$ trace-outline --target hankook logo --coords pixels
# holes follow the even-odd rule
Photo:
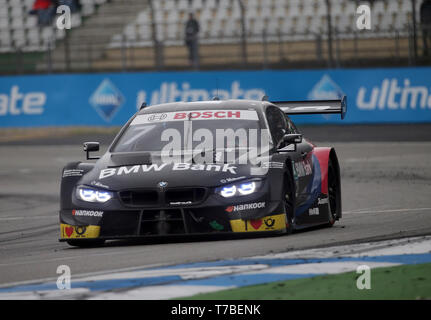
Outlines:
[[[102,217],[104,212],[102,211],[84,210],[72,210],[72,215],[75,216],[95,217]]]
[[[256,209],[265,208],[266,203],[264,202],[257,202],[259,203],[242,204],[238,205],[230,206],[225,209],[225,211],[229,213],[234,212],[246,210],[252,210]]]

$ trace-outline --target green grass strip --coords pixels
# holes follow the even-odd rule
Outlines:
[[[186,298],[184,299],[194,300],[198,299],[207,300],[285,300],[293,299],[298,300],[313,300],[317,299],[322,300],[334,299],[353,300],[367,300],[382,299],[386,300],[395,299],[431,299],[431,263],[426,264],[412,265],[407,265],[392,267],[376,268],[371,270],[371,289],[358,290],[356,285],[357,279],[360,275],[354,272],[332,275],[317,276],[317,277],[275,282],[266,284],[226,290],[205,294],[201,294]]]

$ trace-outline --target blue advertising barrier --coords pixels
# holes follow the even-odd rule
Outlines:
[[[81,126],[96,126],[123,125],[134,113],[144,100],[149,105],[174,101],[187,101],[208,100],[217,95],[222,99],[261,99],[263,95],[269,96],[269,100],[302,100],[337,99],[343,95],[347,95],[348,109],[346,117],[342,122],[337,115],[296,116],[295,121],[299,123],[343,123],[347,124],[360,123],[402,123],[431,122],[431,68],[355,69],[292,71],[242,71],[196,72],[128,73],[9,76],[0,77],[0,127]]]

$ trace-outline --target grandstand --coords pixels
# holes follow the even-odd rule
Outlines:
[[[30,59],[34,70],[38,71],[144,69],[151,69],[156,67],[175,68],[188,67],[187,53],[184,44],[184,26],[189,12],[194,12],[200,24],[199,34],[201,66],[234,65],[244,63],[244,39],[247,47],[245,51],[247,63],[268,64],[303,61],[325,61],[329,59],[326,40],[328,36],[327,5],[325,0],[244,0],[244,15],[238,0],[81,0],[82,10],[72,15],[72,30],[66,32],[55,27],[55,21],[52,26],[37,27],[37,18],[29,13],[34,0],[0,0],[0,70],[10,71],[10,62],[25,64],[25,59]],[[411,40],[412,10],[411,0],[370,1],[330,0],[331,6],[330,10],[334,51],[334,58],[339,64],[345,60],[372,58],[388,58],[406,59],[411,56],[412,45]],[[372,11],[372,32],[355,30],[357,4],[370,4]],[[419,22],[419,8],[421,1],[416,0],[416,15]],[[163,56],[162,63],[158,66],[155,55]],[[21,58],[12,57],[6,53],[18,53]],[[245,24],[245,33],[243,38],[241,23]],[[10,59],[1,58],[1,53]]]
[[[37,16],[29,14],[35,0],[0,0],[0,52],[13,52],[17,50],[28,51],[46,51],[51,44],[55,45],[55,41],[63,39],[65,35],[64,30],[57,29],[53,26],[46,26],[40,29],[37,24]],[[83,0],[82,13],[72,14],[71,24],[74,29],[82,25],[82,18],[92,15],[95,11],[95,6],[103,3],[107,0]]]
[[[182,44],[183,34],[183,28],[189,11],[196,13],[200,21],[202,43],[237,42],[240,35],[241,11],[239,1],[225,0],[214,1],[194,0],[163,0],[153,2],[155,21],[157,25],[157,39],[164,42],[168,45],[175,45]],[[314,39],[316,33],[327,33],[327,13],[325,1],[319,0],[247,0],[246,5],[245,20],[249,38],[253,42],[261,42],[264,30],[270,38],[281,33],[287,35],[287,39],[294,40]],[[381,36],[384,31],[400,30],[405,32],[411,9],[410,0],[402,1],[395,0],[386,2],[381,1],[377,2],[372,6],[373,22],[379,29],[377,35],[366,32],[365,36]],[[135,20],[126,25],[122,34],[115,35],[111,42],[110,47],[120,47],[122,35],[135,46],[139,47],[152,45],[150,22],[151,18],[150,7],[140,12]],[[348,37],[353,37],[355,22],[355,15],[357,6],[353,0],[332,0],[332,18],[337,29],[342,33],[348,33]]]

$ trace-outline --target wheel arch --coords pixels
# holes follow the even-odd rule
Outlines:
[[[339,162],[338,157],[334,148],[331,148],[329,158],[335,170],[335,179],[337,180],[338,188],[337,190],[338,194],[339,209],[337,213],[337,219],[340,219],[342,216],[342,207],[341,186],[341,175]]]
[[[329,162],[332,163],[335,170],[338,187],[339,197],[339,203],[340,207],[337,214],[337,218],[340,219],[342,215],[341,194],[341,186],[340,169],[338,157],[336,152],[333,147],[318,147],[314,149],[314,153],[317,158],[318,159],[321,171],[321,193],[328,195],[328,181],[329,177],[328,176]]]
[[[293,165],[292,160],[289,156],[285,161],[286,168],[283,174],[284,175],[283,180],[284,180],[283,185],[283,190],[284,192],[286,182],[285,179],[290,178],[291,180],[290,186],[293,188],[293,208],[292,212],[286,212],[286,229],[287,234],[291,234],[293,232],[294,228],[293,221],[294,221],[296,202],[296,185],[295,181]],[[288,178],[287,176],[288,173]]]

